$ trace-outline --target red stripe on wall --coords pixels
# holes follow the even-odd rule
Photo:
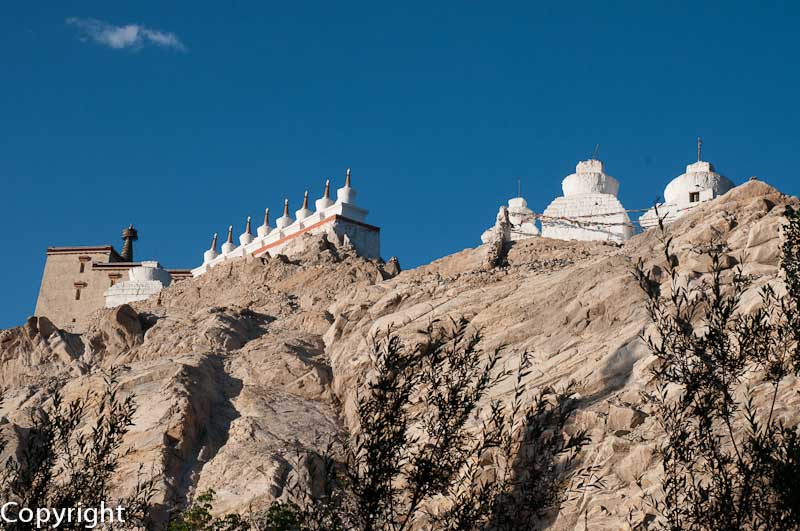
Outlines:
[[[268,250],[287,242],[307,232],[338,219],[361,226],[369,230],[376,231],[380,231],[380,228],[339,215],[334,215],[324,219],[310,226],[304,228],[299,231],[253,251],[252,256],[258,256],[263,254]]]

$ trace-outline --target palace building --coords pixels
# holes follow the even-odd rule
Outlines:
[[[39,291],[35,312],[35,316],[47,316],[58,328],[71,332],[78,333],[83,331],[89,315],[107,305],[106,292],[129,280],[131,270],[142,267],[142,263],[134,261],[134,243],[138,238],[138,231],[132,225],[122,231],[123,245],[122,251],[118,253],[112,245],[93,246],[49,247]],[[191,274],[189,270],[164,270],[164,275],[172,281],[188,278]],[[128,302],[136,298],[123,301]]]

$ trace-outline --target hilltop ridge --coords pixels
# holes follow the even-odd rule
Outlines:
[[[581,460],[598,466],[607,487],[567,506],[549,522],[552,529],[581,529],[576,516],[586,509],[594,529],[619,529],[641,495],[638,478],[647,490],[657,483],[658,464],[652,456],[660,434],[644,397],[653,388],[649,367],[654,361],[638,335],[649,328],[643,297],[630,272],[637,260],[657,273],[663,266],[659,231],[650,229],[621,245],[536,238],[511,243],[501,267],[486,268],[487,245],[465,250],[394,276],[378,261],[363,259],[318,237],[307,237],[305,253],[292,258],[244,259],[218,266],[198,279],[176,283],[149,300],[95,313],[85,334],[77,335],[57,330],[46,318],[30,319],[24,326],[0,332],[0,384],[6,390],[1,433],[14,443],[5,452],[17,451],[29,412],[46,404],[54,389],[61,387],[69,398],[101,384],[101,371],[119,365],[123,392],[136,394],[140,407],[127,442],[135,450],[126,460],[119,487],[125,490],[138,463],[153,464],[165,472],[159,502],[183,501],[193,493],[212,487],[219,495],[218,511],[258,509],[282,496],[289,480],[314,481],[307,455],[323,448],[327,439],[354,425],[353,394],[369,368],[369,339],[390,329],[410,341],[430,320],[464,316],[483,331],[482,348],[503,347],[503,362],[512,369],[521,351],[531,352],[535,368],[526,383],[531,392],[544,386],[578,382],[581,399],[574,426],[588,429],[592,440]],[[780,225],[785,205],[799,202],[762,182],[752,180],[691,212],[668,227],[685,281],[697,284],[707,279],[708,262],[692,250],[711,241],[726,245],[725,268],[739,267],[754,280],[742,308],[756,303],[756,290],[765,283],[779,284]],[[793,378],[782,390],[780,414],[792,422],[800,422],[800,382]],[[489,398],[503,399],[511,389],[502,385]]]

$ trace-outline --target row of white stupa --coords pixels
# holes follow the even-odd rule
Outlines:
[[[263,224],[256,228],[256,234],[252,234],[251,218],[247,217],[245,231],[238,237],[239,245],[233,242],[233,225],[229,226],[226,240],[218,251],[218,235],[214,234],[211,247],[203,253],[203,265],[191,270],[194,276],[202,275],[210,268],[228,259],[263,254],[268,250],[272,254],[278,252],[291,237],[304,233],[322,223],[336,217],[343,217],[346,221],[374,229],[364,223],[368,211],[355,205],[356,191],[351,185],[350,168],[346,171],[345,185],[337,190],[336,202],[330,198],[330,180],[326,181],[323,195],[314,202],[315,210],[309,209],[309,200],[308,191],[305,192],[302,207],[294,212],[294,218],[290,215],[288,198],[284,200],[283,215],[275,220],[275,227],[270,226],[269,207],[265,211]],[[378,246],[377,252],[379,255],[379,240],[371,238],[364,241],[353,242],[360,251],[368,257],[376,252],[374,248]],[[351,238],[358,238],[358,234],[352,233]]]
[[[511,225],[510,240],[518,240],[540,235],[547,237],[568,240],[602,240],[620,243],[632,237],[635,228],[628,214],[617,197],[620,182],[605,173],[602,161],[593,159],[577,163],[576,172],[569,175],[562,181],[563,196],[556,198],[539,216],[529,209],[524,198],[518,197],[509,200],[507,210]],[[639,219],[639,223],[644,229],[657,225],[659,216],[668,224],[700,204],[725,193],[735,186],[730,180],[716,172],[710,163],[700,160],[698,155],[698,161],[686,167],[686,172],[673,179],[664,190],[665,202],[647,210]],[[490,241],[492,231],[491,227],[481,237],[484,242]],[[541,223],[541,231],[535,226],[538,218]]]

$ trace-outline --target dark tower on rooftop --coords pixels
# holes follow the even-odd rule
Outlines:
[[[138,231],[131,225],[122,231],[122,238],[124,242],[123,248],[120,256],[124,262],[133,262],[134,258],[133,242],[138,240]]]

